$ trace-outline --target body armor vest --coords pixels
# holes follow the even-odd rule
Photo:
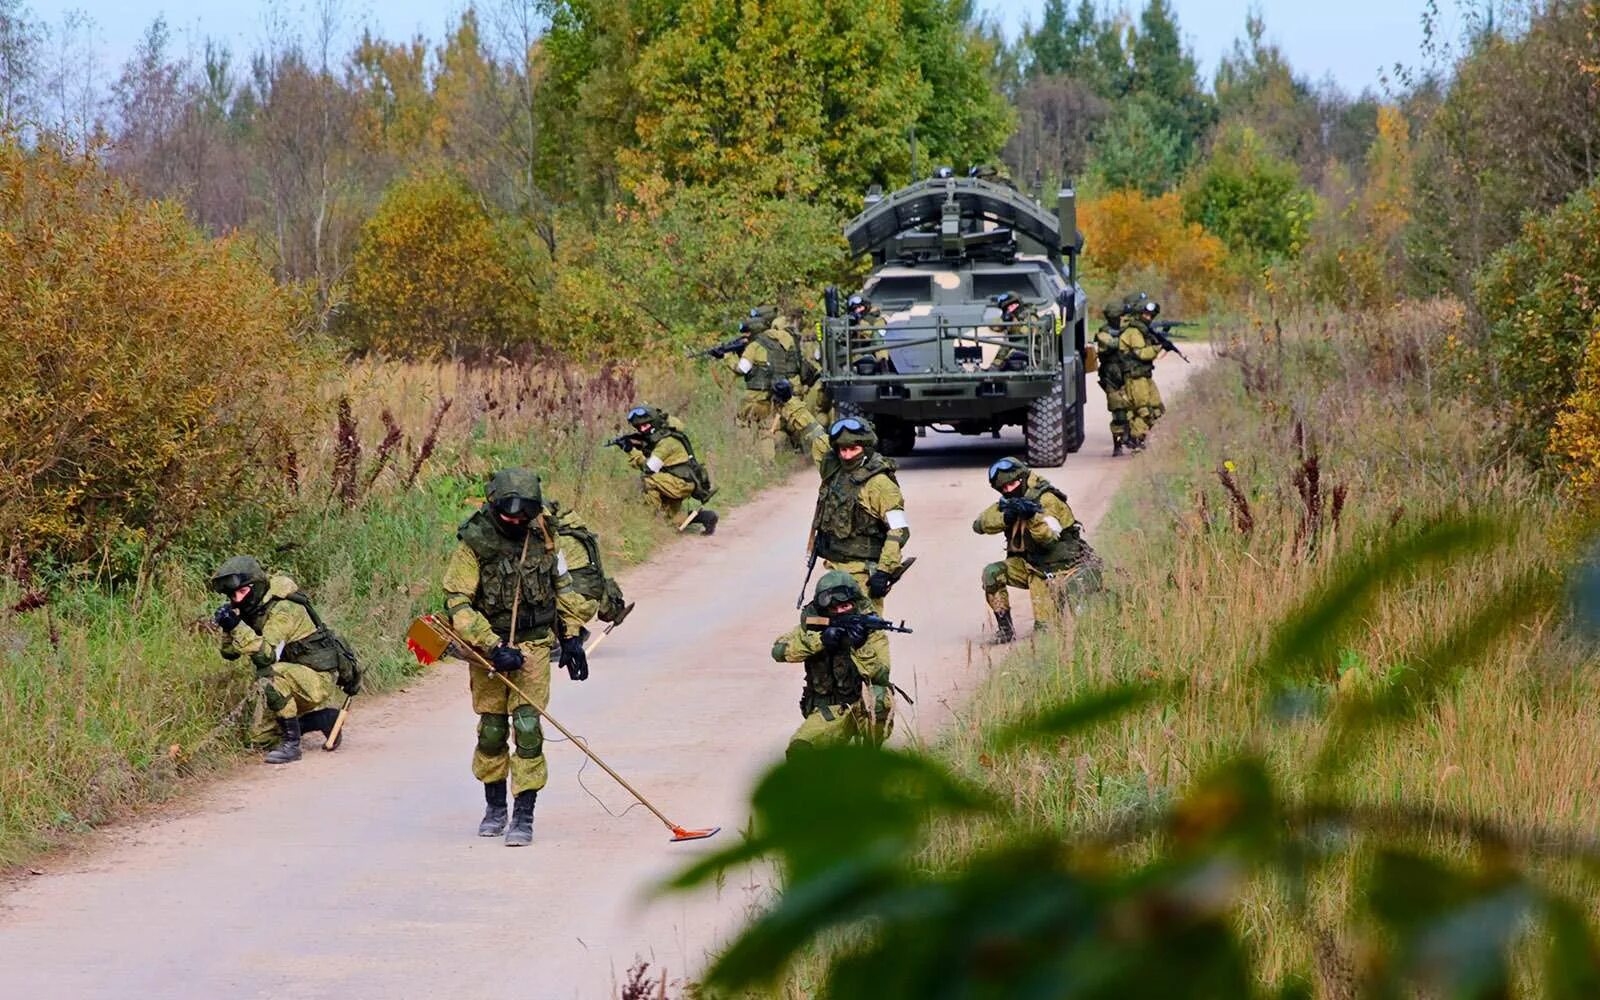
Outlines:
[[[862,701],[862,677],[855,665],[852,650],[822,651],[804,660],[805,686],[801,701],[802,713],[807,715],[825,706],[850,706]],[[805,609],[805,615],[827,615],[812,604]]]
[[[472,550],[479,563],[479,580],[471,606],[486,618],[497,635],[506,639],[510,633],[512,610],[520,580],[521,594],[516,632],[520,637],[550,627],[556,621],[556,554],[543,546],[536,523],[528,526],[535,536],[530,542],[519,573],[518,566],[523,544],[504,537],[490,520],[492,515],[485,509],[474,514],[458,531],[458,539]]]
[[[874,452],[854,469],[848,468],[835,456],[829,456],[818,498],[816,553],[831,562],[876,561],[882,552],[888,530],[884,522],[867,512],[860,504],[861,493],[867,483],[876,476],[886,475],[893,479],[896,467],[894,462]]]
[[[1112,330],[1108,327],[1102,327],[1096,336],[1096,343],[1099,367],[1098,373],[1101,384],[1114,389],[1122,388],[1126,379],[1125,356],[1120,344],[1120,330]]]
[[[582,525],[563,523],[558,508],[551,506],[547,520],[555,526],[556,534],[576,540],[583,548],[588,558],[588,566],[569,570],[573,588],[580,595],[597,601],[605,594],[605,579],[597,537],[593,531]]]
[[[1148,378],[1152,376],[1155,368],[1154,362],[1138,358],[1133,352],[1124,350],[1122,354],[1122,363],[1126,378],[1131,379]],[[1142,336],[1146,346],[1153,345],[1156,341],[1148,326],[1142,322],[1136,322],[1131,323],[1132,328],[1139,331]]]
[[[767,359],[764,363],[756,365],[745,376],[745,385],[747,389],[766,392],[778,378],[786,378],[798,385],[802,367],[798,340],[790,333],[788,346],[784,345],[770,328],[757,334],[751,339],[765,349]]]
[[[654,426],[646,437],[647,450],[652,452],[664,440],[671,438],[680,444],[689,457],[689,461],[663,467],[661,471],[685,480],[694,484],[693,498],[704,503],[715,491],[711,484],[708,474],[696,456],[692,445],[685,432],[669,426]]]
[[[1068,529],[1049,544],[1041,545],[1021,530],[1007,533],[1007,554],[1013,556],[1020,556],[1031,566],[1044,572],[1057,572],[1071,567],[1083,558],[1087,547],[1078,535]],[[1063,493],[1041,477],[1034,475],[1021,495],[1038,503],[1045,494],[1052,494],[1066,504],[1067,498]]]

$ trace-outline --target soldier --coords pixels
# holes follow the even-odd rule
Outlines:
[[[879,611],[896,578],[910,533],[894,462],[876,452],[877,437],[870,423],[860,417],[845,417],[831,424],[827,438],[829,449],[819,464],[821,480],[812,527],[814,552],[831,569],[842,570],[854,578],[872,605],[870,611]]]
[[[1013,587],[1030,591],[1036,630],[1046,630],[1059,615],[1067,599],[1093,593],[1101,588],[1100,560],[1083,539],[1081,525],[1076,519],[1064,494],[1018,459],[1007,457],[996,461],[988,470],[989,483],[1002,497],[982,512],[972,524],[978,534],[1002,533],[1006,534],[1006,559],[986,565],[981,579],[985,598],[995,617],[997,642],[1011,642],[1015,634],[1007,589]]]
[[[778,437],[777,408],[771,394],[775,381],[786,380],[792,384],[800,382],[805,368],[798,336],[789,328],[788,320],[775,306],[760,306],[752,309],[750,317],[746,322],[750,329],[750,335],[741,354],[725,358],[730,368],[744,379],[745,393],[738,410],[739,424],[756,430],[761,453],[769,459],[775,456]]]
[[[360,689],[360,668],[349,646],[321,620],[308,598],[287,575],[268,576],[256,558],[240,555],[226,560],[211,577],[211,589],[227,598],[212,618],[226,635],[220,653],[227,661],[249,656],[273,722],[264,720],[254,735],[259,740],[270,737],[275,727],[281,742],[263,757],[269,765],[300,761],[302,732],[320,731],[329,741],[345,695],[354,695]],[[326,749],[336,749],[343,736],[327,743]]]
[[[801,612],[801,624],[776,639],[771,652],[776,662],[805,662],[805,685],[800,703],[803,722],[790,739],[787,755],[857,739],[880,745],[892,732],[893,708],[886,640],[882,633],[845,619],[867,605],[856,581],[849,573],[833,570],[826,572],[816,586],[814,599]],[[865,698],[863,685],[871,689]]]
[[[989,328],[989,336],[1006,338],[1012,345],[998,349],[988,367],[992,371],[1024,370],[1029,366],[1030,360],[1028,346],[1029,336],[1028,327],[1009,325]],[[1011,291],[995,297],[994,304],[999,308],[1001,322],[1007,324],[1023,324],[1038,319],[1037,310]]]
[[[703,506],[686,521],[682,519],[682,506],[687,499],[694,499],[704,504],[714,492],[708,474],[697,458],[681,422],[653,406],[639,405],[630,410],[627,417],[635,432],[620,436],[610,442],[625,450],[631,463],[642,471],[641,481],[645,497],[679,531],[691,524],[700,524],[706,537],[713,534],[719,518],[715,511]]]
[[[1153,377],[1156,359],[1162,352],[1162,348],[1151,332],[1149,325],[1159,314],[1159,304],[1152,300],[1146,300],[1138,305],[1120,338],[1126,376],[1127,401],[1132,408],[1129,430],[1130,445],[1135,451],[1144,449],[1146,436],[1159,418],[1164,414],[1164,405]]]
[[[575,511],[550,499],[545,506],[546,522],[555,535],[558,553],[562,559],[571,579],[575,607],[585,624],[598,617],[603,623],[618,624],[627,612],[626,602],[618,582],[605,574],[597,534],[586,525]],[[584,628],[580,634],[585,642],[588,638],[588,629]]]
[[[446,567],[442,583],[450,624],[468,641],[484,650],[496,673],[472,663],[468,668],[473,709],[479,718],[471,771],[484,786],[486,810],[477,832],[482,838],[504,835],[507,847],[531,844],[533,814],[538,792],[548,781],[539,711],[548,706],[550,694],[550,646],[560,643],[559,663],[576,682],[588,678],[588,664],[581,637],[582,611],[542,508],[538,476],[522,468],[498,471],[488,483],[486,503],[457,529],[458,544]],[[513,804],[508,826],[507,777]],[[505,673],[517,690],[495,675]]]
[[[895,369],[889,352],[885,344],[886,322],[877,306],[869,299],[859,294],[849,296],[846,305],[846,312],[849,322],[849,342],[852,349],[860,349],[872,345],[880,346],[870,356],[873,362],[870,366],[865,363],[869,355],[860,355],[853,358],[852,366],[857,374],[893,373]]]
[[[1113,442],[1113,457],[1121,456],[1130,439],[1130,427],[1132,408],[1126,389],[1126,367],[1121,347],[1121,308],[1115,304],[1107,304],[1102,311],[1107,323],[1097,332],[1095,340],[1097,350],[1099,383],[1106,396]]]

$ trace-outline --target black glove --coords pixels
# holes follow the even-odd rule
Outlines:
[[[770,390],[771,400],[780,405],[785,404],[794,397],[794,388],[791,382],[786,378],[780,378],[773,383]]]
[[[232,602],[225,602],[218,608],[213,617],[214,623],[225,632],[230,631],[242,622],[241,616],[238,610]]]
[[[843,627],[835,626],[827,626],[822,629],[820,639],[824,649],[831,652],[840,652],[850,647],[852,639],[850,631]]]
[[[890,574],[882,570],[877,570],[869,575],[867,582],[867,591],[869,596],[875,599],[880,599],[886,597],[894,583]]]
[[[490,659],[495,671],[503,673],[513,672],[522,669],[525,661],[524,654],[515,647],[503,644],[495,647],[491,652]]]
[[[571,636],[562,638],[559,665],[566,668],[571,679],[575,681],[585,681],[589,675],[587,657],[581,636]]]
[[[846,628],[851,647],[858,649],[864,645],[871,634],[871,630],[860,624],[852,624]]]
[[[707,350],[707,354],[711,357],[719,360],[726,356],[729,351],[721,347],[714,347]]]
[[[1001,509],[1005,525],[1009,528],[1018,521],[1028,519],[1042,512],[1043,508],[1039,502],[1022,497],[1008,498],[1001,503]]]

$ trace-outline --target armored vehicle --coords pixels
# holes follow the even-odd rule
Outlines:
[[[860,292],[878,309],[883,322],[875,327],[853,323],[831,288],[819,339],[823,376],[840,413],[870,417],[888,454],[909,453],[924,428],[964,434],[998,433],[1006,425],[1024,426],[1029,464],[1056,467],[1084,440],[1086,301],[1077,279],[1082,238],[1076,227],[1074,191],[1063,187],[1053,211],[1009,185],[976,176],[958,177],[944,167],[933,176],[886,195],[869,191],[866,208],[844,228],[853,255],[870,255],[872,269]],[[1029,305],[1014,322],[1004,321],[997,303],[1008,292]]]

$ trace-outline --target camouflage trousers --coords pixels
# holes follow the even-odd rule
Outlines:
[[[1036,628],[1053,626],[1069,608],[1075,610],[1083,598],[1102,589],[1102,572],[1098,556],[1091,555],[1078,564],[1054,573],[1047,574],[1029,565],[1023,558],[1016,556],[984,566],[982,584],[987,605],[996,613],[1007,613],[1011,609],[1009,589],[1026,589],[1029,593]]]
[[[272,673],[261,685],[263,711],[258,711],[251,728],[250,742],[257,745],[274,744],[281,738],[278,720],[298,717],[325,708],[341,708],[344,696],[336,681],[334,673],[291,662],[280,662],[273,665]]]
[[[893,690],[883,685],[872,684],[867,686],[865,699],[849,706],[827,706],[810,711],[789,741],[786,757],[812,749],[833,746],[854,741],[880,745],[892,735],[894,720]]]
[[[1132,440],[1141,443],[1165,411],[1162,399],[1153,378],[1146,377],[1128,380],[1126,387],[1128,400],[1132,407],[1129,431]]]
[[[1113,442],[1125,444],[1132,439],[1131,426],[1134,409],[1126,386],[1114,387],[1102,380],[1101,384],[1106,396],[1108,410],[1110,414],[1110,426]]]
[[[641,481],[645,500],[659,513],[676,528],[681,524],[684,516],[682,509],[685,501],[692,497],[695,485],[688,480],[666,472],[645,473]]]
[[[736,418],[739,425],[751,431],[755,437],[758,452],[765,460],[772,460],[776,455],[780,444],[785,447],[790,445],[789,437],[782,427],[778,408],[766,391],[747,390],[738,408]]]
[[[472,774],[482,783],[509,781],[512,795],[545,787],[549,768],[543,752],[544,739],[539,711],[548,706],[551,687],[550,651],[555,641],[548,631],[541,637],[516,643],[524,655],[524,666],[501,677],[475,664],[467,665],[473,711],[478,715],[477,740],[472,759]]]

